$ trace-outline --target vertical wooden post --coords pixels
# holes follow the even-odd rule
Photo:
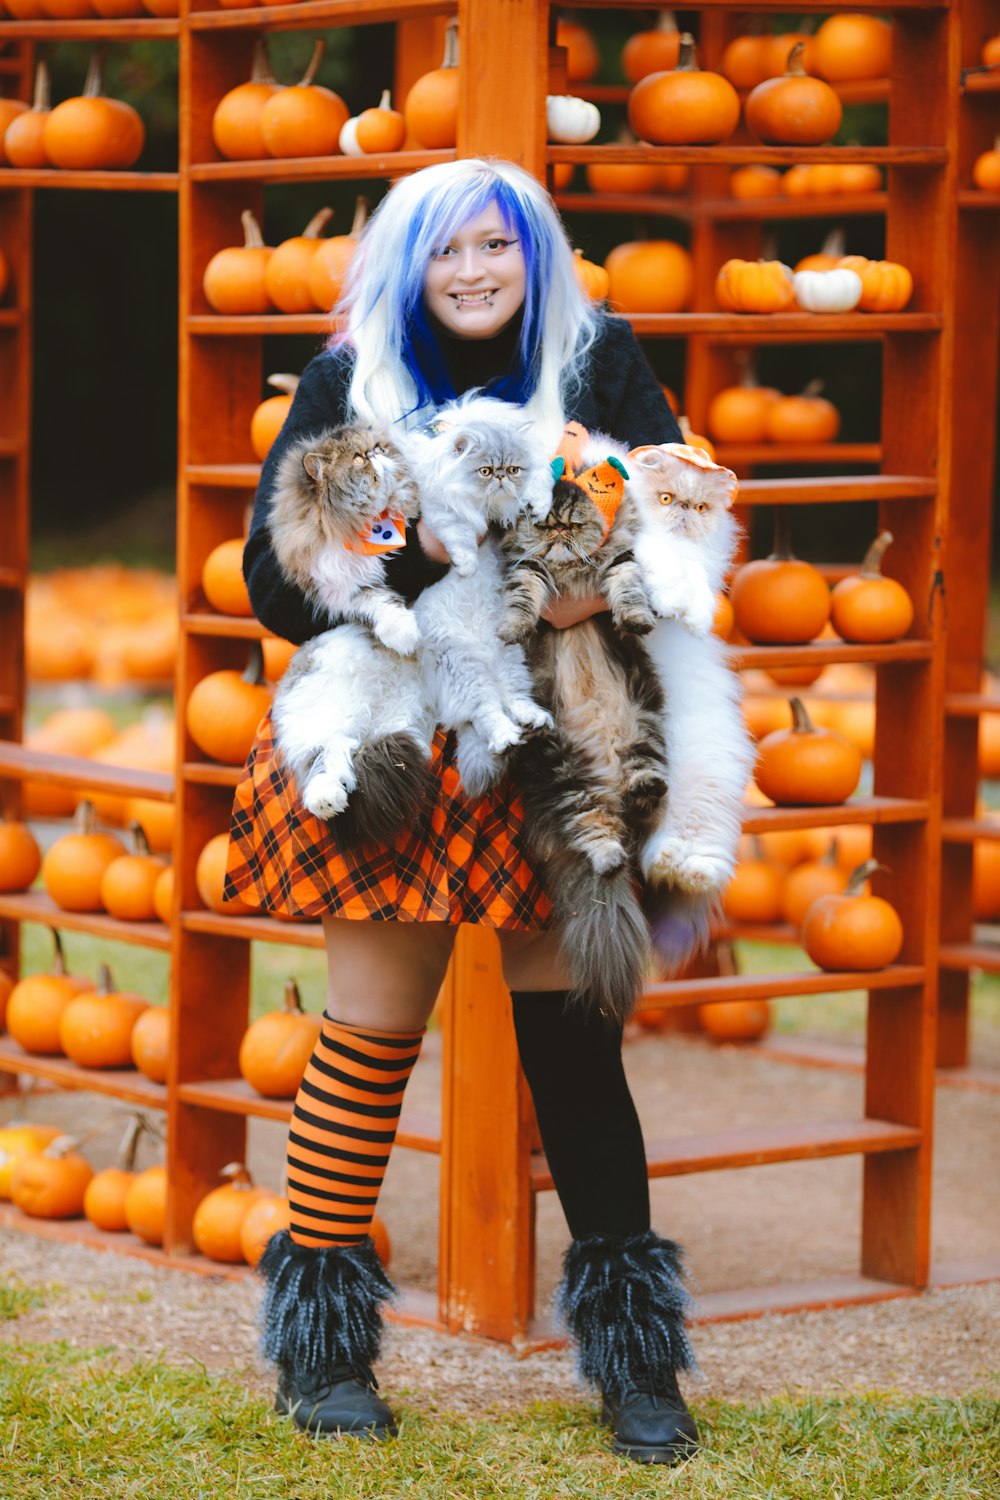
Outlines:
[[[545,105],[548,88],[548,6],[535,0],[459,0],[460,87],[457,146],[460,156],[480,155],[497,156],[515,162],[545,182]]]

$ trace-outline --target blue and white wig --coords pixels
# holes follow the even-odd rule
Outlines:
[[[349,397],[358,420],[416,424],[432,409],[455,397],[424,301],[424,276],[435,252],[494,202],[507,229],[520,243],[526,269],[526,291],[517,356],[509,376],[491,388],[490,394],[525,406],[555,447],[564,426],[564,401],[579,382],[584,358],[596,334],[596,315],[576,276],[570,244],[548,194],[526,170],[504,160],[471,158],[426,167],[396,182],[364,231],[337,314],[346,319],[346,338],[356,353]]]

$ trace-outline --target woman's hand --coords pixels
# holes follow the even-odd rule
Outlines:
[[[434,562],[450,566],[451,558],[445,547],[426,525],[423,519],[419,518],[416,523],[418,538],[425,555]]]
[[[542,611],[542,618],[556,629],[562,629],[576,624],[600,612],[607,611],[609,607],[605,598],[601,595],[596,593],[574,598],[559,596]]]

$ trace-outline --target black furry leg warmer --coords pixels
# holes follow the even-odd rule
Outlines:
[[[358,1372],[369,1371],[379,1355],[383,1328],[381,1305],[395,1296],[395,1290],[375,1252],[371,1237],[358,1244],[317,1249],[297,1244],[286,1229],[272,1236],[256,1268],[267,1282],[261,1314],[261,1353],[287,1375],[319,1381],[330,1378],[336,1367],[349,1366]]]
[[[685,1330],[685,1318],[691,1299],[682,1281],[681,1247],[649,1230],[629,1237],[590,1236],[573,1241],[565,1255],[563,1276],[556,1293],[556,1306],[576,1344],[580,1372],[587,1381],[616,1396],[633,1387],[656,1389],[672,1371],[695,1369],[695,1358]]]

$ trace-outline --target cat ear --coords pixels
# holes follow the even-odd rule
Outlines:
[[[653,469],[662,468],[664,458],[680,462],[717,477],[717,484],[721,491],[721,497],[727,508],[732,508],[738,493],[738,479],[733,471],[715,463],[703,449],[680,443],[666,443],[659,445],[648,445],[630,451],[629,458],[643,467]]]
[[[302,461],[303,467],[306,473],[316,482],[320,480],[322,472],[322,456],[315,452],[311,452],[304,455]]]
[[[630,450],[628,457],[633,464],[642,468],[654,469],[660,466],[661,447],[652,445],[645,445]]]
[[[473,446],[473,442],[472,438],[464,434],[460,434],[454,439],[453,446],[453,451],[458,455],[463,455]]]

